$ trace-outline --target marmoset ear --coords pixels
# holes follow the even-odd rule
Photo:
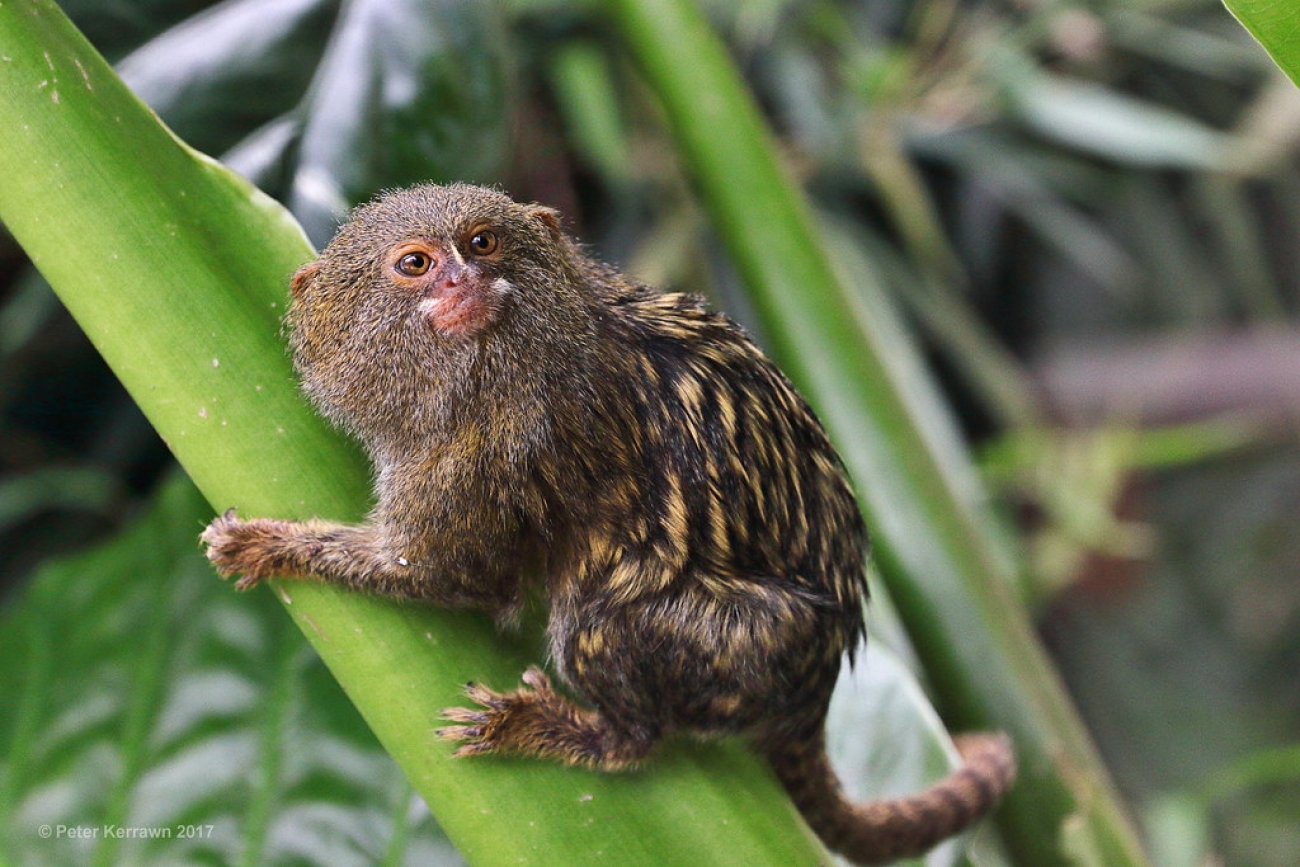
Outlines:
[[[528,211],[529,216],[537,220],[546,226],[552,237],[559,237],[562,233],[559,211],[540,205],[530,205]]]
[[[294,297],[300,297],[305,292],[308,285],[314,280],[320,269],[319,261],[312,261],[302,266],[294,275],[291,281],[291,291]]]

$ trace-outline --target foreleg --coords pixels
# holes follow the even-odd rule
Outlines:
[[[232,509],[215,519],[199,538],[207,547],[207,556],[223,577],[240,576],[235,587],[245,591],[270,576],[295,577],[315,576],[331,582],[392,595],[408,595],[400,590],[411,583],[411,564],[390,549],[380,528],[373,524],[350,525],[323,521],[296,522],[271,519],[241,520]]]

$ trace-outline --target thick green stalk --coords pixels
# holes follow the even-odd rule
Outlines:
[[[0,14],[0,217],[33,259],[213,506],[253,516],[356,518],[367,507],[367,469],[354,448],[325,426],[299,396],[279,330],[288,276],[312,251],[286,212],[251,186],[177,141],[129,91],[49,0],[3,0]],[[433,736],[441,708],[461,702],[460,685],[471,679],[509,688],[532,656],[516,641],[501,640],[485,618],[394,604],[307,583],[277,582],[273,588],[465,857],[476,864],[576,864],[815,863],[822,852],[796,819],[768,771],[738,747],[671,747],[658,757],[653,774],[601,775],[530,760],[451,761],[448,747]]]
[[[1022,779],[1000,813],[1006,841],[1019,862],[1040,867],[1091,853],[1110,866],[1144,864],[1144,857],[1103,768],[1013,592],[959,475],[964,455],[943,452],[896,363],[881,351],[870,310],[839,279],[803,196],[782,166],[776,146],[730,57],[692,0],[607,0],[606,4],[666,112],[681,151],[737,267],[751,291],[775,356],[809,397],[835,437],[858,484],[870,524],[877,530],[877,555],[890,590],[933,685],[939,708],[955,727],[999,727],[1011,733],[1020,753]]]

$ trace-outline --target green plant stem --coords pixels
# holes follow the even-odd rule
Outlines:
[[[842,450],[861,491],[869,521],[878,533],[878,556],[886,581],[933,685],[940,711],[956,727],[995,726],[1011,732],[1020,754],[1022,779],[1000,813],[1008,847],[1022,865],[1062,864],[1078,853],[1095,853],[1106,866],[1143,864],[1145,859],[1100,762],[1001,567],[973,503],[959,493],[963,484],[951,471],[959,457],[938,454],[913,395],[899,385],[904,376],[877,348],[870,311],[839,281],[802,194],[782,166],[774,142],[727,52],[692,0],[607,0],[606,5],[666,112],[684,158],[740,273],[752,292],[775,356],[817,408]]]

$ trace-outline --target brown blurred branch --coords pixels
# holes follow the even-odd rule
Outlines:
[[[1244,416],[1278,432],[1294,431],[1300,418],[1300,329],[1258,328],[1247,330],[1211,333],[1207,332],[1060,345],[1044,353],[1032,367],[1033,378],[1053,416],[1073,425],[1093,425],[1115,420],[1152,425],[1197,421],[1224,416]]]

